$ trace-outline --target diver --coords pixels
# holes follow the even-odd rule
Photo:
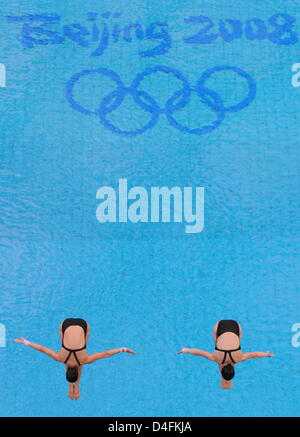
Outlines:
[[[85,320],[78,318],[67,318],[60,326],[59,330],[62,346],[58,353],[50,349],[35,343],[29,341],[23,338],[15,339],[15,341],[31,347],[36,350],[42,352],[57,361],[65,364],[66,368],[66,378],[69,383],[69,396],[72,400],[76,400],[80,398],[79,384],[83,365],[92,363],[103,358],[107,358],[119,353],[126,352],[131,354],[135,354],[135,352],[125,347],[118,348],[96,353],[89,355],[87,353],[87,345],[90,332],[90,327]]]
[[[232,379],[235,374],[235,365],[240,362],[253,358],[274,357],[274,354],[267,352],[251,352],[243,353],[241,349],[242,327],[234,320],[221,320],[213,327],[213,335],[215,346],[215,351],[212,353],[197,349],[181,348],[183,349],[177,353],[186,353],[206,358],[217,363],[221,374],[221,387],[224,389],[232,389]]]

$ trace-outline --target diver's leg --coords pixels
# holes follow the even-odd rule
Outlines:
[[[74,400],[78,400],[80,396],[79,383],[76,382],[74,385],[73,401]]]
[[[86,341],[86,345],[88,342],[88,341],[90,333],[90,326],[91,325],[87,324],[87,328]]]
[[[68,396],[69,396],[71,400],[72,400],[76,399],[74,397],[74,384],[70,383],[69,384],[69,389]]]
[[[240,324],[238,322],[239,328],[240,336],[239,334],[240,341],[242,339],[242,335],[243,331],[242,333],[242,328]]]
[[[61,341],[62,341],[62,322],[59,327],[59,333]]]
[[[75,400],[79,399],[80,395],[79,384],[80,384],[80,380],[82,372],[82,366],[80,366],[79,369],[78,374],[78,378],[75,384],[74,385],[73,399]]]
[[[216,343],[217,338],[216,336],[219,322],[218,322],[214,325],[213,329],[213,333],[214,343]]]

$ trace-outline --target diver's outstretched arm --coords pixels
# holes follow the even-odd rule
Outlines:
[[[89,356],[88,357],[85,363],[88,364],[90,364],[97,360],[110,357],[116,354],[124,352],[132,354],[135,354],[135,352],[128,348],[124,347],[122,348],[113,349],[97,353],[95,353]]]
[[[178,354],[185,353],[191,354],[194,355],[203,357],[209,359],[207,360],[215,361],[213,354],[199,349],[193,349],[183,348],[178,352],[177,352]]]
[[[18,338],[20,339],[15,339],[14,341],[31,347],[36,350],[46,354],[47,355],[57,361],[59,360],[59,354],[52,350],[43,346],[29,341],[23,338]]]
[[[259,358],[266,357],[274,357],[274,354],[273,354],[269,352],[247,352],[249,353],[244,353],[241,361],[245,361],[249,359]]]

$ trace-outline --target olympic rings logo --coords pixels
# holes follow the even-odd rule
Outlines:
[[[100,68],[88,70],[84,70],[72,76],[68,82],[66,88],[66,96],[72,108],[86,115],[96,115],[104,127],[115,133],[126,135],[139,135],[152,128],[157,122],[161,114],[165,114],[170,125],[181,131],[191,134],[202,135],[212,131],[218,127],[224,119],[226,113],[240,111],[252,102],[256,94],[256,84],[253,78],[246,72],[238,67],[230,66],[216,66],[205,71],[198,80],[194,87],[190,85],[187,80],[179,70],[164,66],[157,66],[148,68],[141,73],[138,73],[129,87],[126,87],[118,74],[111,70],[104,68]],[[77,83],[83,79],[92,75],[100,75],[105,76],[113,80],[116,85],[116,89],[105,96],[95,110],[90,110],[77,101],[74,96],[74,88]],[[247,94],[243,100],[236,104],[226,106],[221,96],[215,91],[206,86],[206,81],[215,73],[221,71],[230,71],[235,73],[246,81],[248,88]],[[125,130],[118,127],[109,120],[108,116],[122,104],[126,95],[130,95],[138,106],[149,114],[149,119],[143,127],[131,130]],[[178,79],[181,84],[181,88],[175,91],[171,97],[167,100],[163,107],[147,92],[140,88],[142,83],[145,78],[158,72],[163,73],[172,74]],[[206,104],[214,114],[214,121],[210,124],[195,128],[190,128],[179,122],[176,118],[176,112],[188,104],[193,92],[202,103]]]

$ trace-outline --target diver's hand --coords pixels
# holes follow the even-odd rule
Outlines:
[[[178,352],[177,353],[177,354],[188,353],[188,348],[184,348],[184,347]]]
[[[124,352],[132,354],[136,355],[135,354],[137,353],[132,350],[126,347],[122,347],[124,348],[120,348],[120,352]]]
[[[20,339],[16,339],[13,341],[20,343],[21,343],[28,346],[30,343],[29,341],[24,338],[18,338]]]
[[[276,356],[272,353],[268,351],[266,353],[266,357],[273,357]]]

